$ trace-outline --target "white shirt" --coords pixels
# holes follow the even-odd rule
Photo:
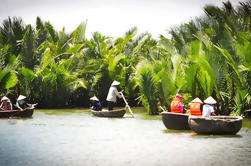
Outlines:
[[[206,104],[204,105],[203,106],[202,116],[205,117],[210,117],[212,112],[214,112],[214,107],[210,105]]]
[[[117,95],[120,99],[122,97],[121,94],[120,94],[115,86],[111,86],[108,93],[106,100],[109,101],[116,102],[116,97]]]

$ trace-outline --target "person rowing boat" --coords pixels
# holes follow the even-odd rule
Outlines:
[[[117,97],[122,98],[121,92],[118,92],[117,87],[119,84],[120,86],[120,82],[119,82],[115,80],[116,81],[112,81],[114,82],[112,83],[110,88],[106,99],[108,104],[108,108],[109,112],[111,109],[112,111],[115,103],[116,103]]]
[[[203,106],[202,116],[205,117],[210,117],[211,115],[216,116],[214,109],[214,106],[212,105],[216,104],[216,102],[211,96],[209,97],[205,100],[204,101],[205,104]]]
[[[35,104],[30,104],[25,101],[26,97],[27,96],[19,95],[18,99],[17,100],[16,105],[18,108],[19,109],[22,111],[26,109],[27,108],[32,108],[37,105],[37,103]]]

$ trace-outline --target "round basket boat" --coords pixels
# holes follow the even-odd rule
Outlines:
[[[242,120],[243,118],[239,116],[214,116],[206,117],[190,116],[188,120],[188,123],[191,129],[192,130],[197,133],[200,134],[216,134],[231,135],[235,134],[241,129],[242,125]]]
[[[161,113],[162,117],[162,120],[164,124],[167,129],[182,130],[190,130],[190,128],[188,124],[188,119],[189,115],[187,114],[176,113],[168,112],[163,112]]]
[[[99,111],[91,110],[91,111],[94,116],[103,117],[123,117],[126,112],[126,110],[124,109],[120,109],[122,110],[114,110],[110,111],[106,110]]]
[[[34,109],[32,108],[33,109],[18,110],[12,110],[4,111],[0,111],[0,118],[4,118],[17,117],[23,117],[21,118],[31,117],[33,115]]]

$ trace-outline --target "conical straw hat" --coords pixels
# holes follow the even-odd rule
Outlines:
[[[90,98],[90,100],[99,101],[99,99],[95,96],[94,96]]]
[[[5,97],[2,97],[1,101],[8,100],[6,101],[10,101],[8,97],[4,96]]]
[[[216,104],[217,103],[211,96],[209,97],[205,100],[204,99],[204,103],[211,104]]]
[[[112,81],[114,82],[110,85],[112,86],[116,86],[120,84],[120,82],[119,82],[115,80],[116,81]]]
[[[203,103],[198,97],[193,100],[192,101],[192,102],[196,103],[194,102],[199,103]]]
[[[17,100],[17,101],[22,100],[26,98],[26,96],[21,95],[20,94]]]

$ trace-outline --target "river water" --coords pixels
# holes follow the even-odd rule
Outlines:
[[[0,166],[156,166],[179,165],[183,166],[188,165],[210,165],[214,166],[235,165],[251,165],[251,120],[244,119],[242,128],[236,135],[231,136],[197,135],[191,131],[183,131],[167,130],[161,120],[161,116],[151,116],[147,115],[138,109],[134,109],[136,118],[132,118],[127,113],[124,118],[104,118],[94,117],[88,110],[78,109],[70,110],[36,110],[32,118],[24,119],[0,119]]]

